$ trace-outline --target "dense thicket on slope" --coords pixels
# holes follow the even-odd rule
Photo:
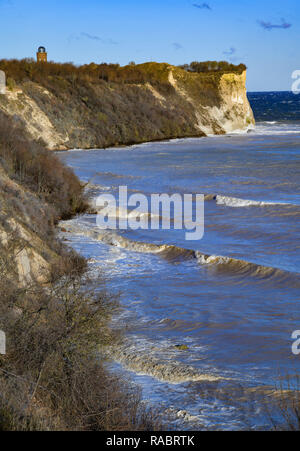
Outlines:
[[[11,119],[0,113],[0,330],[5,331],[7,339],[7,354],[0,357],[0,430],[107,430],[156,429],[156,424],[151,414],[142,407],[138,391],[131,386],[108,372],[99,356],[105,346],[117,339],[109,327],[109,319],[117,304],[104,292],[82,291],[87,281],[82,279],[86,266],[85,260],[67,249],[57,238],[54,225],[58,218],[67,217],[86,208],[81,183],[53,154],[44,150],[41,144],[29,141],[23,130]],[[41,286],[35,279],[19,281],[18,266],[15,261],[21,253],[32,246],[49,264]]]
[[[30,287],[18,287],[10,280],[14,269],[10,267],[11,261],[7,260],[7,246],[0,246],[0,328],[5,331],[8,338],[7,356],[0,356],[0,431],[17,430],[96,430],[156,430],[156,423],[151,412],[147,412],[142,406],[139,393],[134,387],[108,372],[99,356],[99,351],[113,342],[114,337],[107,325],[113,306],[110,299],[105,293],[85,295],[81,288],[81,280],[68,274],[59,284],[48,284],[47,290],[33,283]]]
[[[247,68],[245,64],[234,65],[225,61],[214,61],[198,62],[196,61],[191,63],[180,66],[182,68],[186,70],[191,72],[204,73],[214,72],[231,73],[236,73],[240,74],[244,72]]]
[[[21,84],[23,92],[33,99],[61,135],[69,137],[67,147],[82,147],[86,148],[114,146],[120,144],[132,144],[148,141],[191,136],[203,136],[195,126],[196,120],[195,114],[189,103],[183,98],[177,95],[172,85],[168,82],[169,66],[165,64],[153,64],[118,68],[114,65],[92,65],[77,67],[70,64],[58,64],[54,63],[40,64],[24,61],[0,61],[0,68],[6,72],[9,88],[13,89],[16,84]],[[146,84],[150,81],[157,91],[157,96],[162,98],[156,98]],[[49,98],[45,100],[45,94],[41,88],[45,88],[49,94]],[[164,96],[168,96],[167,105],[163,103]],[[3,97],[1,101],[6,102]]]
[[[29,141],[23,128],[11,118],[0,112],[0,160],[8,176],[12,178],[38,195],[40,199],[54,207],[58,218],[64,219],[84,210],[86,206],[83,196],[83,188],[78,179],[71,170],[64,166],[56,156],[45,150],[41,143]]]

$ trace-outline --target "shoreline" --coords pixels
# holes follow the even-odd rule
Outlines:
[[[144,382],[146,388],[145,395],[145,399],[148,399],[148,393],[150,393],[151,387],[148,390],[146,384],[151,380],[147,377],[154,377],[155,381],[152,379],[154,384],[158,391],[157,394],[161,390],[160,383],[170,383],[170,378],[165,376],[167,374],[168,376],[168,369],[162,365],[163,360],[152,360],[150,361],[149,357],[150,357],[148,352],[144,359],[142,355],[137,355],[139,350],[135,348],[143,349],[143,345],[147,346],[147,341],[139,341],[138,337],[135,336],[131,337],[135,340],[135,345],[133,344],[131,349],[128,345],[125,348],[123,353],[121,349],[119,351],[119,359],[117,360],[113,359],[117,365],[121,365],[124,370],[132,373],[133,380],[139,382],[139,381]],[[122,167],[123,159],[124,157],[124,162],[128,160],[131,154],[130,149],[124,154],[120,148],[120,151],[115,152],[115,156],[110,157],[108,154],[107,160],[111,160],[113,164],[107,164],[104,169],[108,171],[112,170],[114,172],[121,172],[121,170],[118,171],[116,168]],[[89,158],[91,158],[91,164],[90,168],[87,173],[89,173],[94,170],[94,166],[93,161],[99,161],[101,167],[101,158],[99,158],[97,152],[89,156],[84,157],[84,151],[82,151],[81,154],[84,162],[88,164]],[[185,341],[182,341],[182,338],[177,336],[172,343],[170,340],[171,346],[169,347],[168,335],[166,335],[166,344],[162,351],[168,350],[168,357],[173,349],[172,344],[181,343],[185,343]],[[101,251],[97,256],[95,262],[99,260],[99,265],[103,266],[103,270],[105,271],[105,266],[104,261],[106,261],[105,257],[106,253]],[[77,161],[77,166],[81,167],[80,166],[81,157],[78,154],[78,159],[75,154],[74,160],[70,154],[69,158],[66,153],[66,161],[70,161],[71,165],[73,161]],[[146,152],[149,157],[149,161],[147,160],[151,167],[151,151],[152,147],[150,146]],[[122,273],[126,271],[126,264],[125,266],[125,270],[120,271],[120,278],[121,282],[116,284],[118,287],[122,287]],[[155,347],[158,356],[160,347],[156,345],[155,341],[154,346],[151,340],[151,345]],[[74,224],[79,230],[81,223],[80,219],[78,223]],[[140,161],[143,167],[143,154],[142,156],[137,164],[139,166]],[[204,141],[203,146],[207,152],[206,143],[209,141]],[[134,290],[138,290],[138,285],[134,286],[133,284],[132,289]],[[244,141],[244,139],[240,139],[242,140],[237,140],[237,146],[239,146],[239,143]],[[131,174],[135,174],[134,169],[127,172]],[[105,152],[99,152],[99,156],[103,155],[105,157]],[[126,298],[123,304],[123,297],[122,299],[122,305],[126,306]],[[128,359],[130,360],[129,365],[124,365]],[[182,152],[185,152],[186,148],[183,143],[183,148]],[[135,155],[139,154],[139,149],[136,149]],[[123,287],[126,295],[127,290],[125,285]],[[172,161],[172,152],[167,152],[170,154],[170,158]],[[84,255],[89,256],[89,252],[87,250]],[[215,147],[213,144],[214,148],[218,149],[218,142]],[[84,243],[77,248],[80,249],[82,245],[84,249]],[[253,268],[255,273],[257,273],[257,268]],[[85,171],[81,172],[78,173],[85,175]],[[77,237],[79,238],[75,239],[81,241],[81,237]],[[90,192],[89,198],[93,197]],[[225,143],[225,140],[222,140],[221,143]],[[169,144],[172,148],[173,144],[172,143]],[[263,273],[265,268],[261,268]],[[190,147],[193,147],[193,144],[190,144]],[[198,140],[198,144],[202,141]],[[118,251],[116,248],[116,252],[118,255]],[[136,258],[144,258],[139,256]],[[279,274],[281,279],[282,274]],[[192,346],[190,351],[193,351]],[[261,377],[260,374],[256,377]],[[115,170],[110,169],[114,167]],[[132,263],[130,259],[129,264]],[[263,373],[262,375],[264,378],[265,376]],[[259,379],[263,381],[266,379]],[[160,380],[161,382],[154,382]],[[180,142],[184,143],[184,140]],[[166,313],[166,319],[168,316]],[[153,398],[149,398],[150,401]],[[237,211],[242,211],[240,210],[234,210]],[[270,267],[267,271],[269,272]],[[118,160],[118,155],[120,157]],[[103,160],[106,161],[104,157]],[[279,280],[280,284],[282,282]],[[119,323],[119,319],[117,317],[118,321]],[[160,359],[160,354],[158,358]],[[158,376],[161,378],[159,380]],[[184,405],[182,407],[186,408]],[[231,139],[234,141],[234,138]],[[163,393],[163,390],[160,392]],[[218,415],[218,412],[215,413]],[[121,264],[123,265],[123,261]],[[234,270],[237,268],[233,268]],[[137,296],[139,296],[139,292]],[[241,156],[242,159],[242,153]],[[214,156],[211,157],[214,158]],[[73,241],[73,239],[70,240]],[[117,367],[120,368],[120,366]],[[172,375],[173,378],[173,372]]]
[[[114,149],[120,148],[124,148],[141,145],[149,143],[169,142],[171,141],[181,139],[192,139],[192,138],[196,139],[205,138],[209,136],[207,135],[200,134],[198,135],[182,136],[166,138],[149,140],[134,142],[130,142],[122,144],[118,144],[98,147],[74,148],[70,147],[65,149],[49,149],[50,152],[55,152],[57,153],[73,151],[86,151]],[[218,135],[216,134],[215,136],[223,136],[227,133],[221,133]]]
[[[70,147],[65,149],[52,149],[48,151],[58,153],[64,152],[81,151],[110,150],[128,148],[135,146],[141,146],[145,144],[158,143],[163,143],[161,142],[170,143],[174,141],[181,140],[195,139],[213,138],[229,136],[235,135],[237,136],[242,135],[246,135],[250,132],[255,130],[255,126],[249,126],[244,129],[237,129],[230,132],[225,132],[206,135],[204,134],[174,137],[159,139],[148,140],[136,142],[130,142],[122,144],[118,144],[98,147],[74,148]]]

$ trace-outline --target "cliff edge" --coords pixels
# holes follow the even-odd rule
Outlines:
[[[203,73],[189,72],[181,68],[162,63],[148,63],[134,66],[100,65],[93,64],[79,67],[50,63],[46,65],[38,65],[32,61],[0,61],[0,69],[7,73],[8,87],[5,95],[0,95],[0,110],[12,117],[24,126],[33,140],[42,139],[48,149],[62,150],[73,148],[91,148],[133,144],[147,141],[177,138],[205,136],[211,134],[223,134],[237,130],[244,130],[254,125],[254,117],[246,95],[246,70],[238,72],[209,72]]]

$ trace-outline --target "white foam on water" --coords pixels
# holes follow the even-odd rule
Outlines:
[[[118,248],[124,249],[131,252],[149,254],[155,254],[169,261],[178,261],[194,259],[201,265],[215,266],[217,268],[225,270],[231,274],[255,276],[261,278],[275,278],[283,282],[291,279],[292,278],[295,284],[299,285],[299,274],[287,272],[273,267],[269,267],[250,262],[243,260],[225,256],[213,255],[208,255],[202,252],[166,244],[156,244],[131,240],[121,235],[114,231],[106,230],[102,230],[80,217],[69,221],[63,221],[59,224],[70,233],[84,236],[96,241],[100,241],[104,244]]]
[[[88,183],[85,187],[85,191],[89,192],[91,190],[95,190],[108,191],[112,190],[112,187],[110,186],[105,186],[98,184],[94,184]]]
[[[134,372],[139,375],[146,375],[154,378],[162,382],[166,382],[170,384],[180,384],[188,382],[215,382],[227,379],[219,375],[215,374],[215,371],[209,372],[202,371],[191,366],[179,362],[172,358],[171,360],[167,361],[157,356],[148,349],[142,352],[137,349],[135,345],[131,346],[127,344],[118,346],[109,350],[108,355],[127,369]]]
[[[261,201],[250,200],[244,199],[225,196],[219,195],[217,195],[216,198],[217,205],[223,205],[235,208],[242,207],[260,206],[261,207],[265,206],[284,205],[290,205],[286,203],[273,202]]]
[[[245,128],[239,129],[237,129],[229,132],[225,135],[246,135],[250,132],[256,129],[254,125],[251,125]]]
[[[281,135],[300,134],[300,125],[292,123],[290,124],[279,123],[275,121],[271,122],[272,121],[267,121],[265,122],[257,123],[254,129],[251,131],[251,135],[268,135],[272,136],[277,135]]]
[[[232,259],[228,257],[213,255],[208,256],[203,254],[199,252],[196,252],[197,259],[199,264],[206,265],[219,264],[217,265],[230,263],[233,259]]]

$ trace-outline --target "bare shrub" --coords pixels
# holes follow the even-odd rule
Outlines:
[[[280,378],[282,382],[275,389],[275,394],[271,410],[269,405],[267,408],[267,412],[274,429],[280,431],[300,431],[300,376],[293,376],[292,378],[287,376],[287,377]]]
[[[141,402],[139,391],[129,383],[108,372],[103,351],[118,338],[109,326],[109,320],[118,304],[104,292],[87,292],[82,289],[82,281],[73,274],[64,277],[57,283],[44,288],[36,284],[22,288],[16,287],[13,280],[4,272],[5,264],[0,262],[0,328],[5,330],[8,340],[7,356],[0,356],[0,430],[135,430],[156,429],[159,425],[152,412],[147,410]],[[1,248],[7,256],[8,250]]]
[[[28,139],[22,127],[1,112],[0,115],[0,158],[9,175],[23,185],[24,185],[37,194],[40,198],[53,206],[56,210],[58,218],[68,218],[75,214],[85,210],[86,204],[83,198],[83,189],[78,179],[70,169],[64,166],[56,156],[44,149],[40,143],[32,142]]]

